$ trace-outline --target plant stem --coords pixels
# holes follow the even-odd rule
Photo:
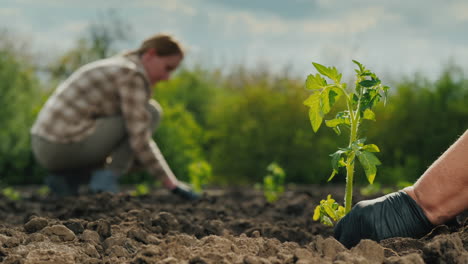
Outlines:
[[[354,175],[354,165],[355,153],[353,152],[347,157],[346,168],[347,172],[345,197],[344,201],[345,205],[345,215],[351,210],[352,202],[353,187]],[[352,102],[348,99],[348,108],[350,115],[350,123],[351,127],[350,136],[349,147],[351,148],[354,141],[356,141],[358,132],[359,122],[360,117],[358,111],[354,112],[352,108]],[[356,108],[359,109],[360,103],[360,99]]]
[[[349,158],[348,156],[348,161],[346,167],[347,172],[346,183],[345,200],[344,198],[345,206],[345,214],[349,213],[351,209],[352,203],[353,184],[354,170],[354,158],[355,154],[353,153]]]

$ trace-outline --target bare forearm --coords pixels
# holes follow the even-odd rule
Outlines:
[[[411,187],[404,189],[422,208],[431,223],[436,224],[441,224],[454,217],[458,214],[468,209],[468,129],[447,151],[432,164],[415,184]]]

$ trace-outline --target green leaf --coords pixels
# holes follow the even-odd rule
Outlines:
[[[320,92],[314,92],[302,103],[305,105],[311,107],[318,103],[319,105],[320,101],[319,100],[320,96]]]
[[[339,150],[329,156],[333,157],[332,158],[332,166],[334,170],[339,170],[337,169],[341,166],[339,166],[339,162],[341,158],[341,155],[346,152]]]
[[[320,95],[320,102],[322,115],[324,115],[328,113],[331,109],[330,102],[329,94],[330,88],[323,90]]]
[[[388,90],[391,88],[388,86],[383,86],[382,89],[384,93],[384,106],[386,105],[386,101],[388,96]]]
[[[331,109],[335,103],[342,93],[341,90],[335,87],[328,87],[322,91],[320,95],[320,100],[322,116],[323,116],[330,112]]]
[[[333,106],[338,100],[341,96],[343,94],[342,90],[334,86],[330,88],[329,93],[329,97],[330,107],[334,107]]]
[[[331,206],[330,207],[329,203],[324,203],[323,202],[322,207],[329,216],[334,220],[336,220],[336,216],[335,212]]]
[[[359,101],[359,97],[355,94],[353,94],[352,97],[352,101],[353,105],[357,105],[357,104]]]
[[[314,132],[317,132],[319,128],[321,125],[323,119],[320,115],[319,111],[321,110],[317,109],[310,108],[309,111],[309,118]]]
[[[327,82],[326,81],[323,77],[318,74],[315,75],[309,74],[306,80],[306,88],[312,90],[318,89],[322,89],[323,87],[327,86]]]
[[[357,69],[356,72],[359,73],[359,71],[361,71],[361,72],[365,70],[365,68],[362,64],[355,60],[352,60],[354,64],[355,62],[356,66],[357,64],[359,68],[361,70],[358,71]]]
[[[339,125],[344,124],[348,125],[350,124],[348,119],[340,118],[334,118],[336,119],[326,120],[325,123],[327,127],[335,127]]]
[[[340,135],[341,133],[341,131],[339,127],[337,126],[332,128],[337,135]]]
[[[325,122],[326,126],[333,128],[333,129],[339,136],[341,133],[340,128],[337,126],[342,125],[348,125],[350,124],[349,117],[349,113],[346,111],[342,112],[337,113],[335,118],[330,120],[326,120]]]
[[[372,87],[380,83],[380,81],[378,80],[364,80],[360,82],[359,81],[359,85],[363,86],[364,87]]]
[[[341,81],[342,73],[341,75],[335,67],[327,67],[317,63],[312,62],[313,66],[317,69],[317,71],[323,75],[324,75],[331,79],[337,83],[338,83]]]
[[[368,109],[365,109],[363,116],[364,119],[375,121],[375,114],[371,109],[367,108]]]
[[[321,223],[322,223],[329,226],[333,226],[333,222],[331,221],[330,217],[326,216],[323,215],[321,218]]]
[[[338,172],[337,170],[333,170],[332,173],[328,179],[327,182],[331,181]]]
[[[314,132],[317,132],[323,120],[320,103],[320,93],[317,92],[309,96],[309,98],[304,101],[304,104],[310,107],[309,112],[309,118]]]
[[[370,144],[363,146],[362,150],[370,152],[380,152],[380,150],[377,145],[373,144]]]
[[[372,184],[375,178],[376,174],[377,171],[376,166],[381,164],[377,157],[372,153],[367,151],[360,152],[360,154],[357,154],[359,160],[364,169],[367,178],[370,184],[371,183]]]
[[[321,212],[321,208],[320,205],[317,205],[314,211],[313,218],[314,221],[320,220],[319,219],[321,215],[320,212]]]

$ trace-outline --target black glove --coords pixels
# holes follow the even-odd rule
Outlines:
[[[356,204],[348,214],[338,222],[334,230],[334,237],[349,249],[354,246],[362,239],[371,239],[377,241],[393,237],[410,237],[417,238],[429,233],[434,226],[429,221],[417,203],[404,191],[398,191],[372,200],[362,201]]]
[[[171,190],[173,194],[175,194],[187,200],[193,201],[196,200],[200,199],[201,195],[197,193],[192,190],[188,185],[181,183],[179,183],[175,188]]]

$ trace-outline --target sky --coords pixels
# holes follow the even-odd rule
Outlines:
[[[468,68],[468,1],[463,0],[288,0],[81,0],[0,0],[0,29],[4,29],[27,38],[33,51],[48,58],[59,55],[73,46],[77,39],[85,33],[91,23],[96,21],[100,15],[112,9],[131,27],[130,38],[121,45],[122,49],[136,48],[142,40],[156,33],[163,32],[173,34],[187,49],[186,65],[197,64],[228,70],[242,64],[249,69],[267,66],[271,71],[282,71],[287,68],[294,75],[300,77],[315,72],[311,62],[335,66],[346,75],[353,72],[354,66],[351,60],[358,60],[379,75],[397,78],[419,72],[432,79],[437,78],[444,67],[450,62],[460,66],[467,72]]]

